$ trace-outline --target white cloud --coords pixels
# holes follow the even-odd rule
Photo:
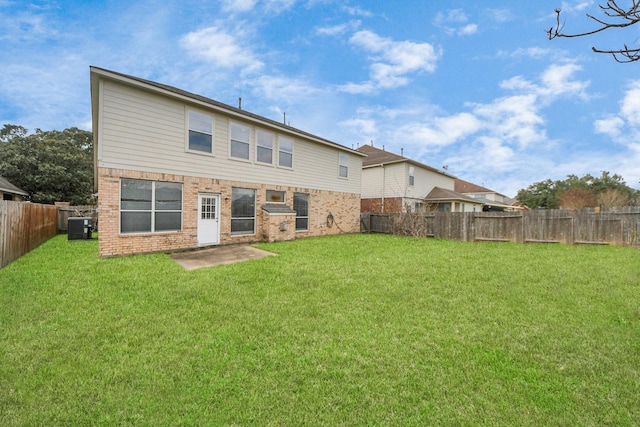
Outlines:
[[[458,32],[459,35],[472,35],[477,33],[478,29],[478,28],[477,24],[469,24],[459,29]]]
[[[486,132],[490,135],[499,138],[507,143],[516,144],[523,148],[534,142],[538,142],[546,138],[544,132],[540,127],[544,122],[539,113],[539,108],[536,95],[526,94],[499,98],[488,104],[474,104],[473,113],[485,124]]]
[[[473,134],[482,128],[482,123],[475,115],[468,113],[460,113],[446,117],[435,117],[426,122],[411,122],[402,126],[395,132],[394,139],[402,141],[411,141],[411,144],[419,144],[428,147],[442,147],[452,144]]]
[[[363,137],[359,139],[374,139],[378,132],[375,120],[369,119],[351,119],[343,120],[337,124],[346,128],[350,128],[353,132],[362,136]]]
[[[513,17],[512,12],[508,9],[487,9],[487,13],[495,22],[502,23],[510,21]]]
[[[237,31],[229,32],[219,26],[215,25],[204,29],[188,33],[180,39],[181,46],[194,56],[213,63],[218,66],[228,69],[234,69],[239,68],[246,72],[256,71],[263,67],[263,63],[257,59],[250,48],[243,46],[241,39],[243,35],[243,31]]]
[[[621,134],[621,129],[623,129],[625,124],[624,120],[622,118],[615,116],[610,116],[603,119],[599,119],[594,122],[594,128],[596,132],[608,135],[614,139],[618,138]]]
[[[618,114],[608,114],[605,118],[596,120],[594,126],[597,132],[609,135],[620,142],[627,143],[634,143],[636,138],[640,135],[640,79],[630,82],[624,95],[619,104],[620,108]]]
[[[331,26],[323,27],[318,27],[316,30],[316,34],[320,35],[333,36],[340,35],[353,30],[357,29],[360,25],[360,21],[349,21],[351,22]]]
[[[549,48],[531,47],[529,48],[519,48],[514,51],[509,53],[502,51],[499,52],[499,56],[524,57],[535,59],[540,59],[549,58],[555,51]]]
[[[253,80],[247,81],[254,89],[260,95],[271,101],[275,101],[287,103],[294,103],[301,98],[306,98],[310,96],[316,96],[322,92],[322,90],[303,80],[282,76],[269,76],[265,75]]]
[[[468,17],[467,16],[462,9],[452,9],[445,12],[439,12],[436,16],[435,20],[437,24],[448,23],[464,23],[468,21]]]
[[[587,99],[586,90],[590,83],[589,81],[580,81],[573,78],[574,74],[583,69],[576,64],[570,63],[566,64],[552,64],[544,71],[540,77],[540,82],[536,83],[525,79],[521,76],[516,76],[500,83],[500,88],[522,91],[520,92],[533,94],[539,97],[539,101],[547,103],[552,101],[560,97],[573,96],[577,96],[583,99]]]
[[[290,9],[296,4],[297,0],[264,0],[266,10],[272,13],[278,14]]]
[[[368,17],[372,17],[373,13],[369,11],[365,10],[358,6],[354,7],[347,6],[343,6],[343,10],[350,15],[357,16]]]
[[[586,9],[591,8],[594,4],[594,0],[583,0],[575,2],[569,2],[563,1],[560,9],[564,12],[568,12],[575,13],[584,11]]]
[[[619,103],[620,107],[618,114],[610,114],[601,119],[594,120],[594,128],[596,132],[607,135],[615,141],[633,149],[637,147],[637,142],[640,137],[640,79],[630,82],[622,99]]]
[[[636,80],[630,84],[628,89],[621,103],[620,113],[624,118],[627,123],[635,128],[640,128],[640,80]]]
[[[461,36],[472,35],[478,33],[478,25],[473,23],[468,23],[469,19],[465,12],[461,9],[454,9],[444,12],[439,12],[434,19],[434,23],[437,27],[441,28],[448,34],[452,35],[456,34]]]
[[[434,72],[437,61],[441,54],[430,43],[420,43],[408,41],[397,41],[379,36],[371,31],[363,30],[355,33],[350,39],[350,43],[374,55],[370,58],[373,62],[370,67],[370,81],[359,84],[350,83],[340,87],[341,90],[351,93],[368,93],[380,88],[388,89],[406,85],[410,80],[408,76],[413,73],[428,72]]]
[[[511,173],[534,178],[530,181],[522,180],[526,184],[535,181],[542,173],[553,177],[560,170],[572,173],[583,170],[587,172],[584,165],[593,166],[594,162],[587,162],[589,155],[575,156],[570,160],[557,161],[545,158],[557,147],[547,134],[544,112],[552,103],[560,99],[585,97],[588,82],[576,79],[580,67],[562,64],[549,66],[532,79],[518,76],[502,81],[499,86],[510,93],[486,102],[466,103],[463,107],[464,111],[446,115],[435,106],[424,103],[404,106],[405,110],[393,110],[393,120],[385,110],[371,109],[361,109],[352,120],[363,119],[373,129],[377,130],[376,140],[383,140],[390,149],[399,152],[400,146],[404,148],[407,156],[432,166],[448,164],[453,175],[464,174],[474,182]],[[496,190],[512,195],[525,184],[508,181],[498,183]],[[574,161],[583,164],[578,169],[573,163],[565,168],[560,167]]]
[[[258,1],[256,0],[222,0],[222,8],[224,11],[237,12],[246,12],[253,9]]]

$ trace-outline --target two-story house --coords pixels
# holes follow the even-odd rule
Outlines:
[[[147,252],[168,251],[213,245],[281,240],[359,231],[360,195],[363,154],[331,141],[232,106],[170,86],[96,67],[90,68],[96,187],[98,192],[99,232],[99,252],[102,257]]]
[[[460,211],[470,211],[483,209],[481,204],[454,191],[454,184],[456,177],[446,172],[408,158],[377,148],[372,145],[363,145],[356,150],[368,156],[363,161],[361,206],[363,212],[416,212],[427,208],[432,209]]]
[[[500,193],[476,184],[457,178],[455,180],[455,191],[482,203],[484,211],[505,211],[520,210],[522,207],[514,205],[515,201]]]

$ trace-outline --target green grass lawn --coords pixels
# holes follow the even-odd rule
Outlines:
[[[377,235],[349,235],[258,245],[280,256],[187,272],[163,254],[99,260],[96,241],[68,241],[60,235],[0,271],[0,426],[44,425],[529,425],[640,425],[640,252],[637,248],[548,245],[478,244]]]

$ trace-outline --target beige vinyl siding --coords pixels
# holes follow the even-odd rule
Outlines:
[[[100,122],[101,138],[98,156],[99,167],[116,168],[232,180],[354,193],[360,194],[360,179],[361,157],[349,152],[349,179],[338,179],[338,156],[345,151],[308,140],[293,134],[286,135],[294,140],[293,157],[293,168],[277,168],[277,144],[274,148],[274,165],[255,164],[255,136],[257,127],[276,133],[284,133],[279,130],[253,124],[250,120],[232,119],[251,128],[250,162],[229,159],[229,128],[230,117],[210,111],[214,118],[214,155],[185,152],[187,106],[182,102],[108,80],[102,80],[103,88]],[[208,112],[201,104],[193,108],[200,112]]]
[[[421,199],[427,196],[432,191],[434,187],[438,187],[450,190],[454,190],[454,178],[416,166],[415,166],[415,182],[414,186],[408,186],[406,196],[408,197]],[[408,170],[411,165],[406,165],[406,175],[408,181]]]
[[[381,198],[402,197],[404,196],[407,178],[404,176],[405,172],[404,162],[399,164],[392,164],[381,166],[368,167],[362,171],[362,198]]]
[[[384,198],[397,197],[403,197],[405,194],[405,190],[408,183],[408,177],[405,163],[401,163],[397,164],[392,164],[384,166],[385,182],[385,191]]]
[[[381,166],[368,168],[362,170],[362,189],[361,198],[378,198],[383,197],[383,168]]]
[[[412,198],[418,200],[424,199],[435,186],[443,188],[453,190],[454,186],[454,179],[448,176],[422,168],[418,166],[414,166],[415,170],[415,182],[414,186],[409,186],[409,169],[412,165],[407,162],[389,164],[382,166],[376,166],[363,169],[362,174],[362,198],[382,198],[403,197]]]

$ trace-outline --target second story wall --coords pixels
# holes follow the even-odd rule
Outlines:
[[[99,88],[101,93],[98,122],[100,138],[97,151],[97,165],[101,167],[125,169],[261,183],[360,194],[362,157],[347,150],[314,141],[286,128],[271,127],[268,123],[258,123],[250,118],[238,117],[208,107],[203,103],[185,101],[131,86],[118,81],[101,78]],[[212,119],[213,149],[211,153],[197,152],[188,148],[189,111],[196,111]],[[230,148],[231,123],[243,125],[248,129],[249,149],[249,159],[232,158]],[[257,143],[259,131],[266,131],[274,137],[273,162],[269,164],[257,162]],[[283,167],[278,164],[278,141],[286,139],[293,142],[291,167]],[[347,178],[340,176],[340,165],[347,167]]]
[[[371,167],[362,170],[362,198],[381,198],[404,197],[406,190],[406,170],[405,166],[402,162],[401,164],[390,164]]]
[[[407,192],[406,197],[422,199],[426,197],[433,189],[435,186],[449,190],[454,190],[454,178],[452,177],[406,163],[407,172],[407,176],[409,176],[409,168],[414,166],[414,184],[407,187]]]

